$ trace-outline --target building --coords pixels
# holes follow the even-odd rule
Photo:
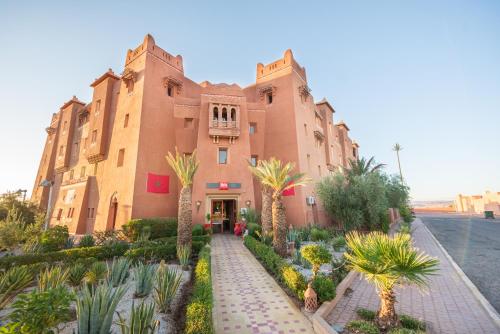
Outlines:
[[[315,180],[342,166],[348,166],[348,160],[358,156],[358,145],[349,138],[349,128],[344,122],[334,124],[333,115],[335,111],[330,103],[324,99],[315,103],[307,83],[306,70],[295,61],[291,51],[287,50],[282,58],[268,65],[257,64],[256,83],[244,88],[231,84],[196,83],[184,76],[183,57],[171,55],[156,45],[152,36],[147,35],[140,46],[127,52],[123,73],[119,76],[110,70],[92,82],[93,96],[91,103],[85,103],[74,97],[68,101],[54,114],[47,129],[47,137],[31,199],[46,209],[49,199],[49,188],[39,186],[43,179],[53,180],[51,224],[66,224],[71,233],[80,234],[118,228],[132,218],[176,216],[179,186],[176,176],[166,162],[165,155],[176,148],[184,154],[190,154],[196,149],[200,166],[194,180],[193,191],[193,223],[203,223],[207,213],[223,210],[226,217],[234,223],[238,212],[247,207],[260,208],[261,200],[260,187],[249,171],[248,162],[272,157],[295,162],[297,170],[305,172]],[[284,199],[289,224],[326,223],[326,218],[320,206],[314,199],[314,184],[292,190]]]
[[[492,211],[496,215],[500,215],[500,192],[495,192],[487,191],[482,195],[464,195],[460,194],[456,197],[455,202],[456,211],[460,213],[481,214],[485,211]]]

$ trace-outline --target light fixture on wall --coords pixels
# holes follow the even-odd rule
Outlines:
[[[199,211],[201,204],[202,204],[201,201],[197,200],[195,204],[196,204],[197,211]]]
[[[250,207],[251,203],[250,199],[249,201],[248,199],[245,203],[246,206],[249,207]]]

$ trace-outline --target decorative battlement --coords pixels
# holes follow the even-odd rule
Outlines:
[[[113,72],[111,68],[109,68],[107,72],[106,72],[98,78],[97,77],[91,85],[89,86],[94,87],[95,87],[100,83],[106,79],[108,78],[112,78],[116,80],[117,80],[121,79]]]
[[[306,72],[304,67],[302,67],[294,60],[292,51],[289,49],[285,51],[283,58],[276,61],[267,65],[263,65],[262,63],[257,63],[257,82],[259,79],[263,79],[268,76],[275,73],[290,67],[294,70],[306,81]]]
[[[181,55],[174,56],[157,46],[156,45],[153,37],[149,34],[147,34],[144,39],[143,43],[134,50],[128,50],[126,60],[125,66],[126,66],[141,55],[144,52],[149,52],[160,60],[164,61],[170,65],[174,68],[183,73],[183,60]]]
[[[73,96],[72,99],[71,99],[63,104],[60,109],[62,110],[69,106],[70,105],[74,103],[79,104],[83,106],[85,106],[85,103],[81,101],[75,96]]]

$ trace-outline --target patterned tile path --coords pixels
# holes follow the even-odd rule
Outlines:
[[[485,333],[492,334],[500,332],[481,305],[458,275],[450,262],[431,236],[429,231],[420,220],[416,219],[412,226],[415,246],[431,255],[440,258],[440,273],[431,279],[429,292],[423,293],[412,287],[397,292],[398,303],[397,312],[410,315],[425,320],[429,328],[428,333]],[[356,317],[355,310],[360,307],[376,310],[380,304],[375,289],[363,279],[356,279],[351,286],[352,292],[343,297],[327,318],[329,324],[344,324]]]
[[[300,333],[314,333],[311,324],[301,312],[243,244],[241,239],[234,236],[215,234],[211,242],[213,291],[214,297],[214,306],[213,315],[216,334],[228,333],[277,334]]]

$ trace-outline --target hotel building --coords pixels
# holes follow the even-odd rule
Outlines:
[[[343,122],[334,123],[334,108],[324,99],[315,103],[308,86],[305,69],[296,62],[291,51],[287,50],[281,59],[267,65],[257,64],[256,82],[245,88],[233,84],[196,83],[185,76],[182,57],[172,55],[157,46],[152,36],[147,35],[138,47],[127,52],[124,68],[120,76],[109,70],[91,83],[93,94],[92,101],[86,103],[74,97],[62,105],[59,111],[53,115],[46,130],[47,136],[32,194],[32,200],[44,208],[48,207],[50,187],[39,186],[44,179],[52,181],[50,224],[68,225],[70,233],[79,234],[115,229],[134,218],[176,216],[180,186],[173,171],[166,162],[165,155],[176,148],[186,155],[196,150],[199,163],[193,186],[193,223],[204,223],[206,214],[222,210],[230,228],[243,208],[252,207],[259,210],[261,203],[260,186],[248,169],[248,163],[272,157],[295,163],[297,171],[305,172],[315,181],[344,165],[358,154],[358,145],[349,138],[349,127]],[[315,200],[314,182],[307,186],[296,188],[290,195],[284,197],[288,223],[296,225],[329,223],[319,202]]]

